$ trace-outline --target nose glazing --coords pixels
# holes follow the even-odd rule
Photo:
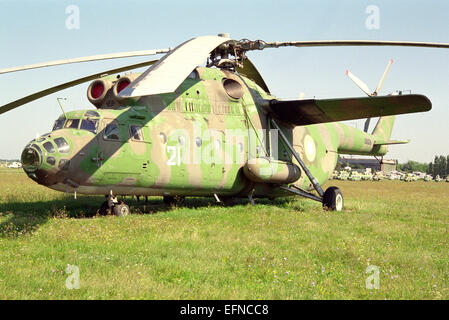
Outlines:
[[[29,173],[32,173],[39,169],[40,166],[42,162],[42,160],[40,156],[38,151],[35,148],[31,147],[26,147],[23,151],[21,157],[21,159],[22,165],[25,171]]]

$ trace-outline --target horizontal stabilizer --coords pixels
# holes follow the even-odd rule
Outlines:
[[[375,140],[374,145],[391,145],[402,144],[406,144],[410,142],[410,140],[388,140],[384,142],[380,142],[376,141]]]
[[[317,99],[283,101],[273,100],[269,101],[269,108],[273,114],[283,122],[292,124],[297,126],[340,121],[351,120],[392,115],[409,113],[422,112],[431,110],[431,103],[427,96],[411,94],[409,95],[381,96],[373,97],[365,97],[317,100]]]

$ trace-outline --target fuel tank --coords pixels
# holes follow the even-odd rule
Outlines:
[[[243,171],[246,177],[252,181],[256,182],[280,184],[287,184],[292,183],[298,180],[301,175],[301,171],[299,167],[291,162],[287,162],[263,157],[265,158],[256,158],[248,160],[243,167]]]

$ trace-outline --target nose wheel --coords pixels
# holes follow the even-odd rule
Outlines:
[[[341,191],[338,187],[332,186],[332,187],[327,188],[323,196],[323,208],[332,211],[340,211],[343,209],[344,201],[343,196]]]
[[[116,196],[113,195],[111,190],[111,194],[107,195],[107,201],[103,202],[99,210],[99,214],[104,215],[115,214],[113,215],[120,216],[126,216],[130,214],[130,210],[129,206],[122,201],[118,201]]]
[[[126,216],[130,214],[130,210],[129,206],[122,202],[121,203],[116,205],[113,207],[113,211],[114,215],[119,216]]]

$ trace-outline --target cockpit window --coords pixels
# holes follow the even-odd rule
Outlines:
[[[135,125],[131,125],[130,128],[130,132],[131,138],[135,140],[142,141],[144,140],[143,132],[142,131],[142,127],[140,126]]]
[[[104,139],[111,140],[119,140],[119,129],[116,123],[115,122],[111,122],[105,127],[104,132]]]
[[[65,125],[65,128],[71,128],[78,129],[80,120],[78,119],[68,119]]]
[[[60,153],[68,153],[70,149],[69,145],[65,139],[61,137],[57,138],[55,138],[54,141],[56,144]]]
[[[63,128],[65,120],[65,118],[60,118],[56,120],[53,127],[52,131],[55,131],[60,129]]]
[[[84,116],[87,117],[100,117],[99,113],[93,110],[90,110],[86,111],[86,112]]]
[[[98,125],[98,120],[87,119],[83,119],[81,123],[80,129],[85,130],[87,130],[91,132],[96,133]]]

